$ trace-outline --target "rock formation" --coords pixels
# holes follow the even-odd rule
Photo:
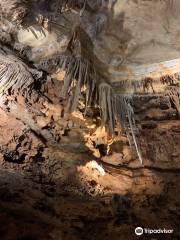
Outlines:
[[[0,235],[3,240],[16,240],[40,239],[65,240],[136,239],[135,228],[140,227],[152,229],[174,229],[173,233],[161,235],[162,239],[179,239],[178,223],[179,215],[180,141],[180,85],[179,35],[178,30],[180,4],[178,0],[170,1],[116,0],[118,1],[93,0],[67,1],[57,0],[52,1],[44,0],[38,1],[0,0],[0,163]],[[159,235],[143,236],[158,239]]]

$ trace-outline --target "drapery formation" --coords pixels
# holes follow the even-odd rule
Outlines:
[[[85,95],[85,104],[86,108],[94,105],[99,107],[102,121],[102,125],[106,126],[108,131],[111,136],[114,135],[115,127],[117,122],[121,122],[122,130],[127,134],[130,144],[135,146],[139,158],[142,164],[142,159],[136,138],[135,134],[136,128],[134,112],[132,106],[132,94],[117,94],[112,87],[109,79],[106,79],[98,70],[98,66],[95,66],[95,57],[92,48],[88,48],[83,46],[83,40],[88,40],[83,38],[85,34],[80,34],[83,30],[79,27],[77,27],[72,35],[65,53],[55,56],[50,59],[43,60],[38,64],[38,68],[48,72],[49,73],[58,71],[59,68],[65,70],[64,85],[61,93],[61,97],[66,98],[71,95],[70,101],[70,111],[73,112],[77,108],[80,97],[83,92]],[[89,45],[92,46],[90,39]]]
[[[5,92],[11,88],[13,90],[21,90],[27,88],[32,84],[34,83],[34,80],[32,75],[29,71],[29,68],[19,59],[11,55],[5,55],[2,53],[0,53],[0,94]]]

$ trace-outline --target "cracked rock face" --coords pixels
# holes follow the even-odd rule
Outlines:
[[[107,133],[104,127],[101,127],[99,108],[87,108],[86,117],[83,113],[85,105],[82,97],[76,111],[71,114],[67,113],[68,102],[60,97],[65,71],[60,69],[51,75],[37,70],[36,75],[42,75],[43,81],[35,83],[28,91],[17,91],[10,89],[0,97],[0,235],[2,240],[82,240],[137,239],[134,230],[137,226],[151,228],[174,229],[173,235],[163,235],[163,239],[179,239],[180,235],[178,228],[179,221],[180,177],[180,125],[178,111],[170,96],[156,90],[150,94],[144,93],[135,94],[133,104],[138,128],[136,133],[143,158],[143,165],[140,164],[134,149],[130,147],[127,136],[116,127],[113,140]],[[125,65],[134,65],[166,60],[178,57],[178,14],[179,4],[178,0],[170,1],[111,1],[108,6],[104,3],[100,13],[85,11],[82,17],[90,37],[94,39],[94,51],[103,64],[107,64],[112,77],[115,72],[120,72]],[[63,44],[58,45],[56,33],[51,32],[45,36],[40,31],[41,42],[31,32],[21,31],[18,36],[20,41],[32,47],[30,60],[36,63],[39,59],[52,55],[57,51],[61,51],[69,39],[69,34],[62,34],[58,36]],[[78,19],[75,9],[73,13],[66,13],[71,21],[75,24]],[[94,21],[100,21],[99,28],[93,28]],[[94,8],[92,0],[90,7]],[[166,8],[169,2],[171,8]]]

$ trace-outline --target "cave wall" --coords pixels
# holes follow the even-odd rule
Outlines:
[[[178,225],[179,209],[179,186],[180,152],[179,147],[180,133],[179,129],[180,125],[177,108],[170,97],[162,91],[156,91],[150,94],[144,93],[136,94],[133,99],[133,104],[138,129],[136,133],[139,145],[143,158],[143,164],[141,165],[134,148],[130,147],[127,136],[117,126],[113,140],[109,137],[104,127],[101,127],[99,109],[95,108],[88,109],[85,117],[83,113],[84,105],[83,99],[80,103],[77,110],[71,114],[66,112],[67,101],[60,99],[60,93],[63,83],[64,70],[60,69],[51,75],[39,70],[43,75],[43,81],[25,93],[21,91],[9,91],[0,96],[0,203],[0,218],[2,223],[0,230],[3,239],[52,239],[56,240],[91,239],[135,239],[134,230],[135,226],[156,227],[174,229],[173,239],[179,239]],[[175,1],[167,8],[168,1],[125,1],[119,1],[114,5],[104,6],[100,12],[92,15],[85,11],[83,23],[93,40],[95,56],[102,61],[101,71],[108,69],[107,77],[113,80],[115,73],[121,71],[122,67],[146,64],[173,59],[179,57],[178,25],[179,19],[178,14],[179,2]],[[21,30],[18,34],[18,38],[21,43],[30,45],[31,49],[30,60],[37,64],[39,60],[63,50],[69,39],[69,34],[61,33],[60,44],[57,34],[46,32],[46,36],[40,32],[40,39],[26,30]],[[75,24],[79,21],[76,13],[66,13],[70,20]],[[93,25],[98,19],[101,23],[94,33]],[[167,235],[165,239],[172,239],[172,235]]]

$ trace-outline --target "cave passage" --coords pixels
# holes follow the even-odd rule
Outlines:
[[[180,8],[180,0],[76,0],[0,0],[0,223],[0,240],[120,240],[151,239],[176,240],[180,239],[179,223],[180,207],[180,54],[180,34],[179,30],[180,20],[179,14]]]

